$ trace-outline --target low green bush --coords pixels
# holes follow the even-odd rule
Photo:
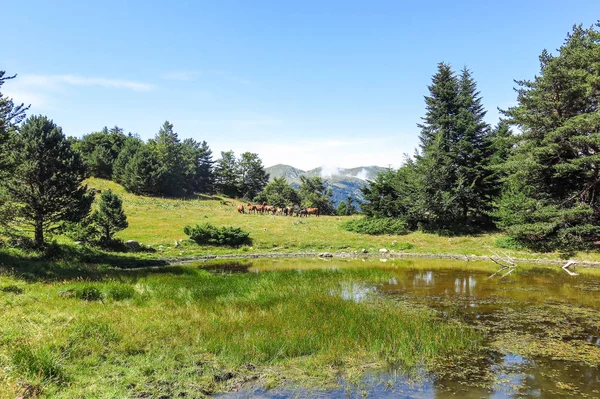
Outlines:
[[[342,223],[342,228],[349,231],[363,234],[376,235],[401,235],[409,233],[406,223],[402,219],[386,218],[364,218],[362,219],[351,220]]]
[[[218,227],[214,226],[209,223],[205,223],[194,226],[185,226],[184,233],[190,237],[190,239],[201,245],[232,246],[237,246],[251,243],[248,232],[246,232],[239,228],[231,227]]]

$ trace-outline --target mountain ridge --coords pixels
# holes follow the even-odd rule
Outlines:
[[[360,188],[367,186],[369,180],[373,180],[380,172],[387,170],[387,168],[376,166],[361,166],[353,168],[341,168],[319,167],[308,170],[304,170],[285,164],[277,164],[264,169],[270,176],[270,182],[276,177],[284,177],[288,183],[297,188],[300,183],[300,176],[314,177],[318,176],[322,178],[327,186],[331,187],[333,194],[332,199],[336,207],[342,200],[346,200],[348,196],[360,201],[364,200]]]

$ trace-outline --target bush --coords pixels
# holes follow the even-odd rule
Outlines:
[[[361,219],[352,220],[342,223],[342,228],[349,231],[359,233],[373,235],[398,235],[407,234],[408,232],[407,226],[405,221],[401,219],[389,218],[365,218]]]
[[[190,237],[190,239],[201,245],[233,246],[237,246],[251,243],[248,232],[246,232],[239,228],[229,227],[218,227],[214,226],[209,223],[205,223],[194,226],[185,226],[184,233]]]

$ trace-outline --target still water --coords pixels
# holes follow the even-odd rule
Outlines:
[[[538,267],[524,265],[506,277],[491,276],[497,266],[485,263],[420,260],[312,260],[280,260],[255,260],[247,262],[203,264],[199,266],[217,273],[267,273],[273,270],[307,270],[319,268],[374,268],[386,270],[391,275],[387,282],[378,284],[352,281],[343,282],[338,290],[330,292],[350,301],[367,301],[378,295],[412,306],[424,306],[435,309],[442,318],[458,320],[472,325],[483,333],[488,347],[485,355],[475,359],[463,359],[451,367],[452,372],[429,373],[407,376],[392,368],[370,372],[359,382],[350,383],[340,377],[338,390],[311,390],[295,387],[266,390],[257,387],[219,396],[227,398],[261,397],[266,398],[337,398],[360,397],[395,398],[559,398],[567,397],[600,398],[600,273],[583,273],[571,277],[558,268]]]

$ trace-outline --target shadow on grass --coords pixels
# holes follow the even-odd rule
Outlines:
[[[165,260],[153,259],[145,259],[129,254],[110,253],[87,247],[79,247],[64,245],[55,245],[50,253],[9,249],[0,249],[0,275],[7,275],[28,281],[94,280],[94,281],[124,277],[141,277],[153,274],[167,273],[180,274],[184,272],[183,268],[169,266]],[[150,269],[136,270],[140,268],[148,268]]]

